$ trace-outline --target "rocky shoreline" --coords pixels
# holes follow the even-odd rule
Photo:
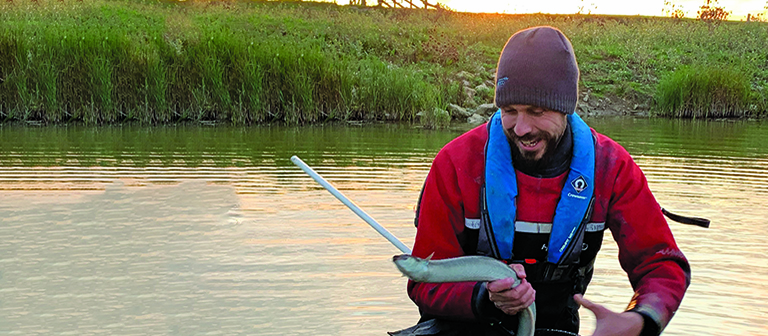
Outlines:
[[[463,71],[457,73],[453,79],[461,85],[464,100],[467,106],[462,106],[455,104],[449,104],[445,110],[436,109],[434,113],[440,115],[443,120],[449,119],[456,122],[464,122],[474,125],[478,125],[487,121],[498,108],[492,103],[495,89],[494,83],[496,69],[486,69],[479,67],[474,73]],[[576,111],[582,117],[626,116],[648,117],[650,108],[648,104],[639,104],[628,102],[617,97],[597,97],[591,94],[591,90],[581,87]],[[415,116],[422,118],[425,113],[421,112]]]

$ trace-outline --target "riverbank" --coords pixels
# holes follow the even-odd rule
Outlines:
[[[698,21],[663,18],[568,15],[516,15],[460,13],[437,11],[362,8],[323,3],[267,2],[204,2],[165,3],[125,1],[16,1],[0,4],[0,121],[115,123],[130,121],[161,123],[185,121],[222,122],[237,124],[282,123],[294,124],[344,120],[417,121],[428,127],[467,117],[451,106],[471,111],[492,102],[495,66],[498,54],[511,33],[533,25],[552,25],[564,31],[572,40],[581,71],[581,112],[588,115],[617,114],[656,115],[659,83],[689,66],[729,67],[745,74],[749,91],[734,117],[766,117],[768,97],[768,24],[756,22],[726,22],[716,25]]]

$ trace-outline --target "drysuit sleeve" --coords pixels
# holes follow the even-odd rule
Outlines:
[[[690,282],[690,267],[688,261],[678,247],[658,204],[651,192],[644,174],[622,147],[618,156],[617,171],[607,215],[607,223],[619,249],[619,259],[621,266],[627,273],[634,292],[627,310],[637,312],[643,316],[645,323],[641,335],[659,335],[669,322],[678,308]]]
[[[435,260],[463,256],[464,252],[457,236],[464,230],[464,216],[462,196],[458,180],[456,168],[444,148],[435,158],[426,180],[418,209],[418,226],[412,255],[422,258],[430,256]],[[408,295],[418,307],[423,315],[427,315],[467,320],[475,319],[472,308],[473,296],[477,283],[473,282],[443,283],[423,283],[408,281]]]

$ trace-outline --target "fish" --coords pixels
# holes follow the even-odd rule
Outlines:
[[[403,275],[416,282],[429,283],[462,282],[470,281],[479,282],[488,282],[508,278],[514,278],[515,280],[511,288],[518,286],[521,282],[514,270],[504,263],[496,259],[483,256],[465,256],[436,260],[431,260],[432,255],[425,259],[420,258],[407,254],[393,256],[393,262]],[[516,314],[519,320],[516,336],[533,336],[535,331],[535,303]]]

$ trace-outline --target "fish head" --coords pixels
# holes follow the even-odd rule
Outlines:
[[[419,282],[427,282],[429,275],[428,265],[429,261],[428,259],[423,259],[407,254],[397,255],[393,257],[393,261],[402,274],[412,280]]]

